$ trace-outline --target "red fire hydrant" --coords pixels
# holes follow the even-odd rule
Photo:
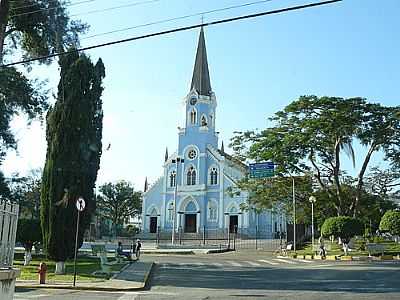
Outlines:
[[[47,265],[43,262],[41,262],[38,269],[39,279],[39,283],[41,284],[45,284],[46,278],[47,269]]]

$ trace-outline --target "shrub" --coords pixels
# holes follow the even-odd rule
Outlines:
[[[32,219],[19,219],[17,228],[16,241],[22,243],[25,248],[27,248],[27,246],[31,246],[36,244],[42,241],[42,232],[40,224],[40,220]]]
[[[384,232],[388,232],[393,235],[400,235],[400,211],[395,211],[391,210],[386,212],[381,219],[379,227],[380,230]]]
[[[362,222],[356,219],[346,216],[340,216],[338,217],[333,217],[326,219],[321,228],[321,232],[322,236],[327,237],[333,236],[336,238],[340,238],[344,240],[348,240],[356,235],[360,235],[363,233],[364,229]]]

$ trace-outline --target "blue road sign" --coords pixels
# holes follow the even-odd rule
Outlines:
[[[274,174],[274,163],[272,162],[261,162],[263,163],[259,163],[249,164],[249,170],[251,179],[252,178],[259,178],[272,177]]]

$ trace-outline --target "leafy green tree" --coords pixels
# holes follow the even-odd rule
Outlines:
[[[236,153],[237,158],[259,161],[272,161],[277,164],[276,171],[279,176],[312,176],[314,181],[319,185],[319,189],[327,194],[336,211],[336,215],[355,215],[359,213],[361,197],[363,193],[365,176],[372,156],[379,152],[383,153],[385,159],[397,170],[400,166],[400,128],[399,107],[386,107],[379,104],[368,103],[364,98],[351,98],[347,99],[332,97],[302,96],[277,113],[270,119],[274,125],[258,133],[252,132],[238,133],[232,140],[231,145]],[[342,168],[343,154],[347,155],[354,161],[356,155],[352,146],[353,142],[358,142],[365,146],[367,151],[362,161],[357,177],[353,183],[355,192],[349,203],[344,189],[346,174]]]
[[[78,35],[87,30],[88,26],[78,21],[71,20],[67,12],[66,7],[67,1],[18,0],[2,0],[0,3],[0,66],[3,62],[3,56],[15,54],[15,50],[20,50],[25,58],[29,58],[48,55],[70,47],[79,45],[79,40]],[[49,63],[52,59],[46,59],[41,62]]]
[[[347,242],[353,237],[357,235],[362,235],[364,228],[362,222],[357,219],[346,216],[340,216],[338,217],[333,217],[326,219],[321,228],[321,236],[328,237],[333,236],[336,238],[340,238]]]
[[[27,248],[38,243],[42,243],[42,233],[39,219],[19,219],[17,228],[16,241],[22,243],[22,244],[26,250],[28,250]]]
[[[19,177],[18,174],[14,175],[9,184],[11,189],[9,199],[14,202],[19,204],[19,210],[20,218],[27,219],[31,219],[40,220],[40,195],[41,181],[42,171],[37,169],[29,172],[27,176]]]
[[[44,82],[28,79],[21,70],[11,67],[2,67],[2,63],[9,62],[8,58],[14,58],[21,54],[25,58],[29,58],[51,54],[71,46],[79,44],[79,34],[85,32],[88,26],[78,21],[74,21],[69,18],[66,8],[67,1],[19,0],[0,0],[0,7],[0,164],[3,160],[7,150],[16,148],[17,144],[10,126],[10,122],[15,115],[23,113],[27,116],[29,122],[38,117],[40,118],[47,109],[47,92],[44,88]],[[8,188],[0,171],[0,196],[8,198]],[[43,59],[40,63],[51,63],[51,58]]]
[[[48,107],[47,102],[46,91],[43,90],[43,85],[34,81],[30,81],[20,72],[13,68],[4,68],[0,67],[0,162],[2,161],[8,149],[16,149],[17,145],[13,132],[10,125],[13,117],[21,113],[25,114],[29,121],[41,116]]]
[[[112,221],[114,228],[116,234],[117,232],[117,227],[122,225],[131,217],[138,216],[141,212],[141,192],[135,190],[131,183],[124,181],[120,181],[116,183],[106,183],[101,185],[99,189],[100,193],[97,197],[97,202],[96,200],[98,214],[102,217]]]
[[[102,80],[105,75],[104,66],[100,58],[95,66],[85,54],[72,53],[60,58],[61,75],[56,104],[48,111],[46,137],[48,146],[45,166],[43,172],[41,194],[41,218],[44,246],[50,258],[60,262],[72,257],[74,253],[77,209],[75,207],[76,200],[80,197],[85,198],[87,205],[85,210],[81,215],[81,222],[79,226],[79,245],[83,243],[83,234],[90,222],[91,215],[95,208],[94,197],[94,189],[102,151],[102,124],[103,116],[101,96],[103,91]],[[61,263],[59,272],[63,271],[63,264]]]
[[[396,211],[392,210],[393,211],[387,211],[382,218],[379,227],[380,230],[384,232],[388,232],[393,235],[399,236],[400,234],[400,211]]]
[[[400,200],[400,196],[398,192],[400,184],[400,173],[395,166],[388,169],[381,169],[377,167],[372,167],[366,179],[365,185],[367,191],[372,194],[378,196],[383,199]]]

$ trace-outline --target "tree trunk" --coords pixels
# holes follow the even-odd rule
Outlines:
[[[56,265],[55,274],[62,275],[60,274],[65,274],[65,261],[60,261],[56,262]]]
[[[350,207],[350,211],[354,212],[353,213],[353,217],[356,217],[357,208],[360,201],[363,184],[363,181],[364,175],[366,171],[371,157],[373,153],[376,149],[376,145],[375,143],[371,144],[371,145],[365,158],[362,166],[358,176],[358,180],[356,190],[356,196],[353,202]]]
[[[339,139],[338,138],[335,144],[335,164],[333,170],[334,183],[336,188],[336,196],[339,203],[340,212],[339,210],[338,212],[339,216],[342,212],[342,204],[343,206],[342,197],[342,191],[340,182],[339,178],[340,168],[340,146],[341,140]]]
[[[8,22],[9,6],[9,0],[0,0],[0,65],[4,64],[3,63],[4,41],[5,39],[6,30]]]

